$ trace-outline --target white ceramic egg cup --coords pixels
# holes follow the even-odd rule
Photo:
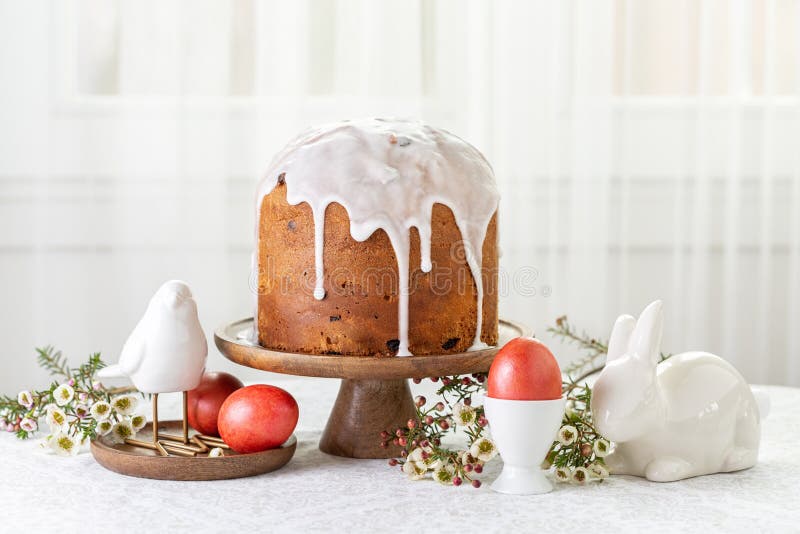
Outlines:
[[[503,471],[490,487],[494,491],[507,494],[523,495],[540,494],[552,491],[552,485],[540,467],[556,436],[564,413],[565,399],[535,401],[509,400],[486,397],[484,401],[484,409],[489,422],[492,437],[504,462]]]

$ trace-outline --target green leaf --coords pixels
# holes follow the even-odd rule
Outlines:
[[[45,369],[53,376],[59,376],[65,378],[70,378],[70,370],[67,364],[66,358],[63,357],[61,351],[56,351],[51,345],[43,348],[36,348],[37,355],[37,359],[39,366]]]

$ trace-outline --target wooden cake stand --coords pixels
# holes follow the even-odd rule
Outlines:
[[[402,357],[366,357],[291,353],[267,349],[250,342],[254,319],[247,318],[220,327],[215,333],[215,345],[228,359],[242,365],[266,371],[301,376],[335,378],[342,379],[339,392],[319,444],[320,451],[333,455],[356,458],[387,458],[399,456],[397,447],[381,448],[379,433],[383,430],[390,430],[404,426],[409,419],[417,417],[407,379],[487,372],[499,347],[514,337],[531,335],[523,325],[500,319],[498,347],[452,354]]]

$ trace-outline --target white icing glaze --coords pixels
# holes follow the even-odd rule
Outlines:
[[[463,240],[466,258],[477,289],[477,323],[473,349],[485,346],[481,341],[483,288],[481,275],[483,243],[488,225],[498,206],[499,197],[491,167],[479,151],[458,137],[420,122],[390,119],[365,119],[324,125],[303,132],[275,156],[258,188],[256,225],[260,224],[260,208],[263,198],[272,191],[283,173],[287,189],[287,201],[294,206],[306,201],[312,210],[315,227],[315,282],[314,297],[319,300],[325,298],[323,254],[325,210],[330,203],[337,202],[349,212],[351,237],[362,242],[378,229],[384,229],[397,257],[399,278],[398,321],[399,356],[409,356],[408,332],[409,314],[408,310],[410,229],[416,227],[420,237],[421,271],[431,271],[430,247],[432,210],[434,203],[444,204],[452,210]]]

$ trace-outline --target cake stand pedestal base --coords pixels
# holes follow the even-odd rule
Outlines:
[[[399,427],[405,427],[409,419],[416,419],[416,413],[407,379],[385,380],[365,380],[343,379],[341,383],[338,395],[319,444],[320,450],[331,455],[365,459],[390,458],[399,456],[400,448],[390,443],[388,448],[381,447],[380,432],[384,430],[392,432]]]

